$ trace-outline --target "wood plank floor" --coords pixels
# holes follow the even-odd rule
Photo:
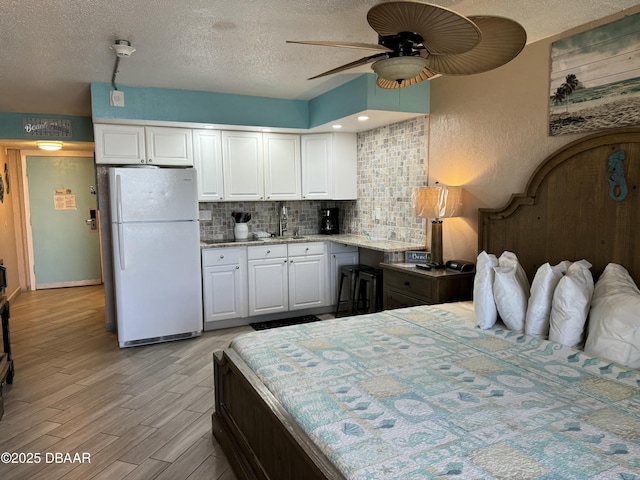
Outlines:
[[[226,346],[234,336],[252,328],[246,327],[205,333],[199,338],[119,350],[116,334],[105,330],[103,290],[100,286],[32,291],[22,295],[11,305],[10,329],[15,372],[14,384],[4,386],[5,415],[0,422],[0,452],[17,452],[40,455],[40,463],[0,463],[1,480],[44,479],[88,479],[197,480],[204,479],[235,480],[234,475],[220,447],[211,435],[211,415],[213,407],[213,381],[212,352]],[[71,461],[76,453],[90,456],[90,462],[53,463],[68,453]]]

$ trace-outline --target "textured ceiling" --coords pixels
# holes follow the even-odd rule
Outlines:
[[[369,66],[311,81],[306,78],[370,54],[366,51],[286,44],[285,40],[335,40],[376,43],[377,37],[366,21],[366,11],[380,0],[39,0],[0,0],[0,112],[90,115],[89,83],[110,82],[115,62],[115,53],[108,47],[117,39],[128,39],[137,50],[130,58],[122,60],[117,80],[119,84],[207,91],[295,99],[309,99],[370,70]],[[500,15],[514,19],[525,27],[530,43],[640,4],[640,0],[444,0],[431,2],[465,15]]]

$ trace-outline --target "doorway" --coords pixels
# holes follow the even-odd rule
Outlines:
[[[95,170],[93,157],[87,157],[86,151],[76,155],[65,154],[53,156],[30,152],[23,156],[23,170],[26,174],[25,185],[25,194],[30,265],[31,285],[39,289],[102,284],[99,232],[95,186]]]

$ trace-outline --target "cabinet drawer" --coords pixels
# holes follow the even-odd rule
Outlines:
[[[239,264],[243,255],[243,249],[233,248],[215,248],[213,249],[204,249],[202,252],[202,262],[204,267],[211,266],[226,265]]]
[[[306,243],[288,244],[288,255],[291,256],[318,255],[324,254],[324,243],[320,242],[313,243]]]
[[[287,244],[269,244],[271,245],[252,246],[248,247],[248,260],[254,260],[265,259],[283,257],[287,257]]]
[[[425,304],[424,300],[423,300],[406,295],[396,290],[387,289],[384,291],[383,302],[383,306],[384,310],[393,309],[423,305]]]
[[[432,278],[413,275],[408,275],[404,273],[388,270],[384,270],[384,280],[383,280],[385,288],[390,288],[404,292],[408,295],[421,298],[426,302],[434,302],[436,295],[435,289],[436,283]]]
[[[330,253],[334,254],[335,253],[349,253],[358,252],[358,248],[357,246],[347,245],[330,241],[329,244]]]

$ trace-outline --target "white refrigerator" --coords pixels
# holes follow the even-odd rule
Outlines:
[[[200,336],[203,327],[196,171],[192,168],[109,168],[109,179],[113,250],[114,282],[118,338],[120,348]]]

